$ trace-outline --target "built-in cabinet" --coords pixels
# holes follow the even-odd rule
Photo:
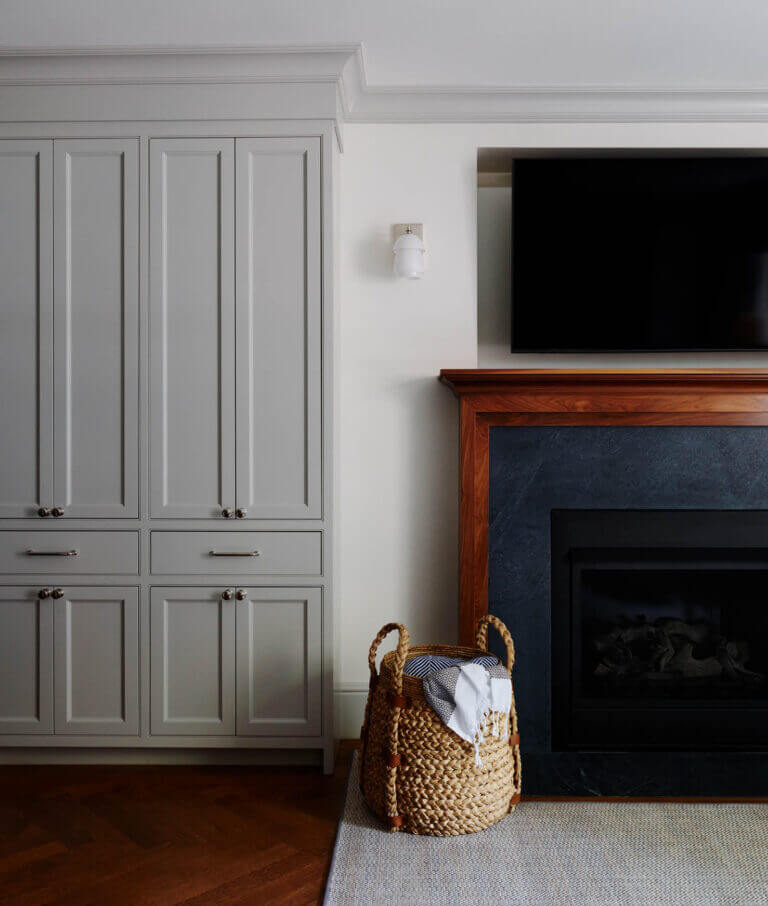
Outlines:
[[[325,302],[330,213],[322,202],[330,180],[329,128],[291,135],[284,124],[255,126],[253,135],[184,134],[181,127],[98,136],[0,140],[0,518],[0,749],[9,746],[223,746],[323,748],[328,769],[331,755],[329,628],[330,322]]]
[[[150,143],[150,377],[151,456],[150,506],[153,517],[201,518],[221,516],[225,509],[234,515],[235,497],[234,218],[234,139],[153,139]]]
[[[36,590],[28,587],[0,587],[0,734],[49,734],[53,732],[53,601],[48,598],[44,600],[39,597]]]
[[[54,141],[54,208],[53,403],[54,475],[52,505],[64,509],[64,517],[138,517],[138,143],[134,140],[101,140]]]
[[[134,587],[45,587],[38,589],[22,586],[0,587],[0,734],[47,733],[62,734],[134,735],[138,732],[139,714],[138,694],[139,632],[138,589]]]
[[[139,646],[138,641],[138,590],[134,587],[102,587],[70,586],[65,589],[52,589],[54,620],[54,726],[57,734],[136,735],[139,726],[138,695]]]
[[[321,593],[319,588],[286,588],[195,586],[151,589],[151,664],[152,686],[151,723],[152,733],[260,736],[317,735],[321,729]]]
[[[152,734],[191,735],[233,735],[235,731],[235,625],[234,592],[216,587],[196,587],[152,588],[150,624],[151,648],[151,728]]]
[[[35,515],[40,506],[52,506],[53,488],[53,147],[52,141],[2,141],[0,147],[0,329],[0,517],[23,517]]]
[[[150,141],[151,303],[150,346],[150,388],[152,432],[151,514],[157,517],[275,519],[321,517],[321,356],[320,177],[319,139],[264,139],[171,139]]]
[[[235,209],[236,237],[236,512],[255,519],[318,518],[321,514],[321,429],[322,423],[321,318],[320,139],[282,138],[278,139],[237,139],[235,151],[237,191]]]
[[[319,588],[269,588],[250,587],[236,590],[237,731],[238,735],[315,735],[321,730],[321,688],[315,679],[321,672],[321,625],[322,597]]]
[[[0,515],[7,517],[138,517],[138,142],[127,139],[74,141],[0,142],[0,425]]]

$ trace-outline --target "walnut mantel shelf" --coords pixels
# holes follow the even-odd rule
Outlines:
[[[460,570],[460,634],[463,644],[471,644],[477,619],[488,610],[489,431],[491,426],[628,425],[768,425],[768,369],[443,369],[439,377],[460,399],[461,421]]]
[[[440,380],[452,388],[457,395],[476,392],[488,392],[495,389],[501,390],[522,385],[540,384],[565,386],[577,384],[593,385],[611,383],[629,384],[666,383],[686,386],[707,384],[730,385],[741,383],[768,383],[768,369],[757,368],[747,369],[724,368],[714,369],[680,369],[441,369]]]

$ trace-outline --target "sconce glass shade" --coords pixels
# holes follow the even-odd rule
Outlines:
[[[398,237],[393,246],[394,258],[394,273],[398,276],[414,279],[420,279],[424,272],[424,254],[425,250],[422,240],[416,233],[408,232]]]

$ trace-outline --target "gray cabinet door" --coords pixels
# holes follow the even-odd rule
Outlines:
[[[247,598],[237,602],[237,734],[248,736],[302,736],[319,734],[321,730],[321,699],[322,677],[321,634],[322,591],[318,588],[252,588],[244,589]]]
[[[321,278],[320,140],[316,138],[236,139],[237,306],[236,321],[237,381],[237,506],[247,510],[247,518],[315,518],[321,516]]]
[[[54,239],[55,253],[54,302],[54,502],[69,517],[138,517],[138,143],[129,139],[55,140],[54,145]]]
[[[235,602],[222,600],[223,586],[213,587],[168,587],[151,589],[151,678],[151,731],[153,735],[233,735],[235,731]]]
[[[200,518],[220,515],[222,508],[235,506],[234,313],[234,139],[169,139],[150,142],[150,307],[151,516]]]
[[[35,589],[28,587],[0,587],[0,734],[50,734],[53,730],[53,612],[51,599],[39,600]]]
[[[139,730],[138,713],[138,590],[134,587],[65,587],[64,596],[54,602],[55,698],[55,733],[60,734],[137,735]]]
[[[51,506],[53,489],[52,434],[52,233],[53,213],[52,190],[52,143],[48,141],[0,141],[0,425],[0,517],[26,517],[34,515],[39,505]]]

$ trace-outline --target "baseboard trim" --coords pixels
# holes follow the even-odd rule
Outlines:
[[[343,683],[337,685],[334,691],[334,720],[335,736],[340,739],[358,739],[363,720],[368,691],[368,683]]]
[[[66,749],[22,748],[0,749],[0,765],[142,765],[283,766],[322,766],[322,750],[312,749],[136,749],[101,748],[97,749],[70,748]]]

